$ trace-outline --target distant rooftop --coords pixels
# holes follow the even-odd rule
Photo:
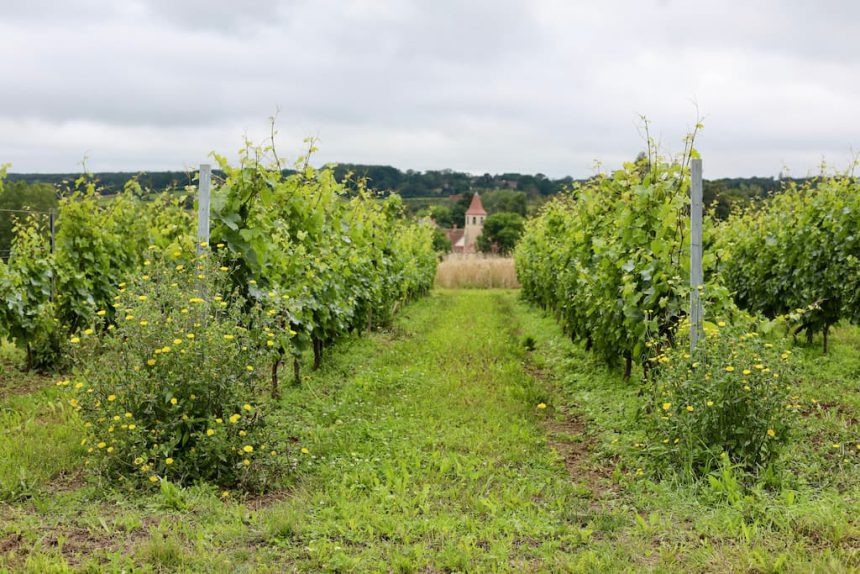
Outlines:
[[[483,207],[482,204],[479,193],[476,192],[473,196],[469,207],[465,215],[480,215],[484,216],[488,214]]]

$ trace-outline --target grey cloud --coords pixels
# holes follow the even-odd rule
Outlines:
[[[5,15],[0,24],[0,162],[13,161],[15,169],[50,170],[69,165],[90,149],[93,164],[126,169],[177,167],[197,161],[210,149],[235,150],[244,130],[264,132],[267,117],[279,106],[283,145],[297,150],[304,135],[322,137],[321,160],[391,163],[404,168],[443,168],[587,175],[596,157],[611,165],[633,156],[643,145],[636,128],[639,112],[649,115],[667,148],[679,148],[684,131],[695,121],[694,99],[708,118],[699,143],[712,175],[774,174],[789,162],[802,172],[817,165],[823,153],[841,162],[860,134],[860,64],[851,57],[860,8],[855,2],[735,1],[707,4],[672,1],[607,0],[598,4],[563,0],[438,1],[398,0],[306,0],[229,2],[224,0],[140,0],[117,2],[91,0],[0,2]]]

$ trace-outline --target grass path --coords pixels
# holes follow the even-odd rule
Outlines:
[[[512,293],[479,291],[443,292],[409,310],[408,328],[368,354],[345,352],[317,382],[323,390],[346,372],[352,375],[336,395],[308,410],[305,424],[316,425],[309,436],[309,450],[320,458],[282,515],[283,537],[288,555],[309,568],[339,568],[358,571],[383,570],[559,570],[572,559],[571,552],[590,538],[577,512],[586,510],[582,488],[577,487],[546,440],[536,405],[546,398],[523,366],[524,351],[518,341]]]

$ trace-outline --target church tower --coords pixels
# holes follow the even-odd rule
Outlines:
[[[484,221],[487,214],[482,205],[479,193],[476,192],[473,196],[469,207],[465,214],[464,237],[464,251],[467,253],[473,253],[477,251],[476,244],[477,238],[481,235]]]

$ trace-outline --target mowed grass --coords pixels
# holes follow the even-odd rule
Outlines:
[[[643,439],[636,416],[640,385],[603,366],[560,334],[553,321],[519,302],[515,290],[439,291],[404,310],[391,330],[345,341],[330,351],[324,368],[309,375],[300,388],[286,388],[273,421],[296,450],[296,468],[272,494],[223,499],[213,485],[134,492],[98,482],[83,470],[78,426],[50,383],[37,379],[11,386],[7,370],[1,384],[18,390],[0,393],[0,571],[31,572],[739,572],[851,572],[860,570],[860,468],[847,452],[860,409],[860,334],[854,327],[837,330],[831,356],[823,358],[818,349],[798,347],[793,351],[802,363],[805,412],[795,447],[786,457],[781,488],[738,487],[729,475],[694,486],[654,482],[636,471],[642,462],[633,444]]]

